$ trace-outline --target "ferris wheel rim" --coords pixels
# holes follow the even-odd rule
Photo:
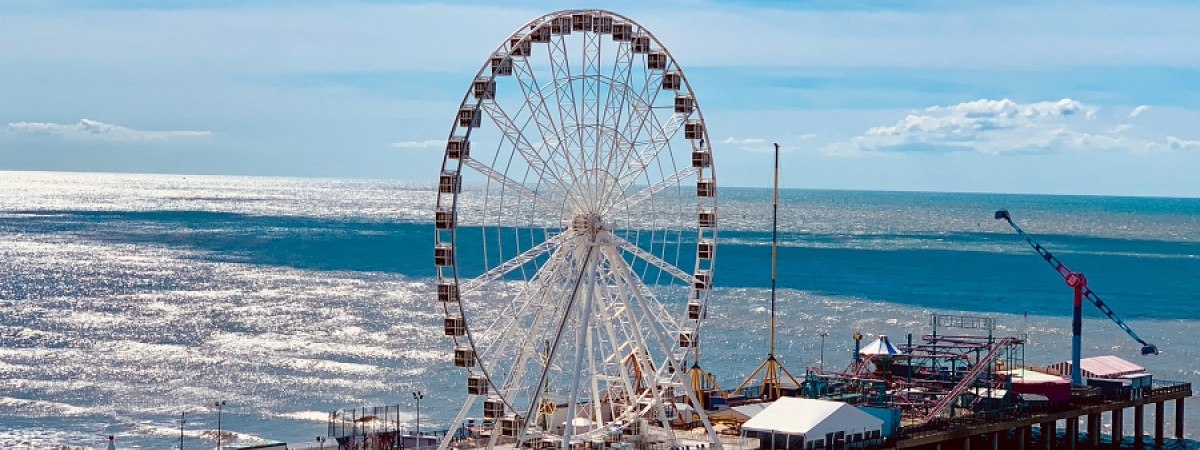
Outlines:
[[[649,37],[650,41],[654,43],[660,51],[666,54],[671,66],[675,67],[680,76],[681,90],[691,94],[691,86],[679,65],[666,49],[666,47],[643,26],[625,16],[608,11],[592,9],[577,9],[573,10],[565,10],[547,14],[531,21],[519,28],[502,43],[493,54],[506,53],[505,60],[511,61],[514,57],[510,49],[517,45],[524,45],[514,40],[521,36],[523,30],[527,31],[539,26],[544,26],[550,21],[560,17],[578,14],[605,15],[613,18],[617,18],[631,25],[639,32]],[[466,317],[465,313],[468,309],[463,305],[464,299],[463,295],[479,285],[486,283],[491,280],[478,281],[481,277],[462,280],[459,274],[458,260],[454,256],[448,265],[458,305],[458,313],[457,318],[463,319],[464,334],[463,339],[472,350],[476,351],[475,357],[482,357],[477,351],[480,347],[475,341],[475,333]],[[461,176],[464,165],[470,166],[472,160],[466,157],[450,158],[449,151],[443,158],[441,173],[445,174],[452,171],[447,166],[454,164],[453,173]],[[465,111],[469,106],[477,116],[483,108],[486,99],[481,98],[472,101],[472,90],[468,89],[460,105],[459,111]],[[488,82],[494,82],[499,72],[492,69],[494,63],[490,60],[484,63],[474,79],[479,80],[484,79]],[[444,193],[450,197],[450,214],[457,214],[459,210],[459,191]],[[448,243],[452,250],[458,242],[457,234],[455,229],[451,229],[449,242],[444,242],[435,237],[435,250],[442,245]],[[506,193],[508,188],[512,188],[516,195],[522,195],[515,182],[507,185],[502,181],[495,181],[502,186],[499,189]],[[569,228],[561,233],[548,237],[545,242],[549,242],[554,238],[565,236],[563,240],[571,240],[579,236],[567,236]],[[699,122],[703,124],[703,116],[698,103],[689,115],[694,114]],[[463,136],[465,142],[469,143],[470,136],[475,127],[468,126]],[[461,127],[457,124],[451,128],[449,141],[453,141],[456,137],[456,133]],[[716,211],[715,190],[711,195],[710,210],[714,215]],[[642,196],[633,196],[634,200],[644,197],[653,197],[654,193],[649,186]],[[491,375],[487,373],[487,368],[481,368],[490,385],[496,387]],[[716,228],[716,223],[709,225],[711,239],[715,242]],[[715,168],[710,164],[707,168],[710,179],[715,180]],[[709,293],[706,285],[701,298],[707,306]],[[443,304],[443,310],[448,322],[452,315],[450,309]],[[620,247],[632,253],[637,246],[630,244]],[[707,139],[707,130],[705,128],[700,139],[701,147]],[[439,213],[442,203],[443,193],[439,189],[438,196]],[[689,329],[694,332],[699,330],[699,320]],[[460,345],[458,336],[453,336],[456,348]],[[711,262],[716,254],[710,254],[709,258],[711,271]],[[687,280],[696,283],[696,277],[691,277]],[[487,170],[480,167],[474,167],[478,171]],[[488,186],[492,183],[493,179],[488,177]],[[443,278],[439,267],[439,281]],[[656,260],[651,264],[662,266]],[[541,198],[534,195],[530,199]],[[547,251],[538,248],[538,252]],[[503,264],[492,267],[500,268]],[[679,176],[676,172],[672,177]],[[678,128],[672,132],[679,132]],[[701,242],[698,236],[697,243]],[[699,266],[699,257],[696,264]],[[691,175],[690,172],[683,175]],[[484,361],[480,361],[481,367]],[[641,258],[645,260],[644,254]],[[537,256],[545,253],[538,253]],[[495,276],[494,273],[488,276]],[[461,189],[461,185],[456,188]]]

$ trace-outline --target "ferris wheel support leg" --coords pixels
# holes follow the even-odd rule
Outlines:
[[[702,403],[700,403],[697,393],[692,388],[686,388],[685,390],[689,399],[693,405],[701,405],[694,409],[704,426],[708,434],[712,444],[712,448],[716,450],[722,450],[722,442],[716,432],[708,418]],[[680,372],[676,370],[675,378],[677,382],[684,383]]]
[[[466,416],[467,412],[474,403],[477,396],[473,395],[469,395],[467,400],[462,407],[439,444],[436,450],[446,450],[454,439],[458,429],[462,427],[462,422]]]
[[[568,398],[568,406],[567,421],[563,434],[562,449],[570,448],[570,440],[574,430],[574,424],[580,380],[579,374],[582,367],[584,351],[577,349],[574,364],[574,373]],[[594,295],[590,280],[586,289],[582,289],[583,277],[579,277],[581,283],[577,283],[575,291],[577,295],[582,292],[585,297],[583,307],[580,311],[581,317],[576,339],[576,346],[580,345],[585,340],[593,307]],[[592,249],[595,245],[594,241],[587,254],[587,258],[582,270],[586,273],[594,269],[595,259]],[[598,399],[591,399],[591,401],[598,401]]]

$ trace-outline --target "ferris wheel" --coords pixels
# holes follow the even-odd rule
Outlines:
[[[641,25],[621,15],[601,10],[568,10],[547,14],[527,23],[501,43],[473,79],[454,119],[440,173],[435,218],[435,257],[438,305],[445,315],[443,332],[454,341],[454,364],[465,369],[467,398],[441,446],[446,447],[466,417],[481,414],[489,430],[478,435],[489,446],[567,447],[572,442],[636,440],[652,436],[674,442],[670,421],[702,422],[713,445],[720,445],[703,411],[678,407],[684,403],[699,404],[681,377],[690,348],[695,347],[709,297],[717,228],[716,186],[709,141],[700,110],[683,71],[661,43]]]

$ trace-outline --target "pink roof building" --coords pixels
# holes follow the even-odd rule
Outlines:
[[[1123,375],[1145,373],[1146,368],[1112,355],[1081,358],[1081,371],[1084,378],[1116,378]],[[1067,361],[1049,365],[1048,371],[1058,375],[1069,376],[1071,369],[1071,362]]]

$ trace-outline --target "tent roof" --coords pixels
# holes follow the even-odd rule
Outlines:
[[[1146,373],[1146,368],[1112,355],[1081,358],[1080,366],[1082,374],[1085,378],[1115,378],[1122,375],[1141,373]],[[1050,365],[1047,369],[1067,377],[1071,371],[1071,361],[1066,361]]]
[[[902,353],[899,350],[891,344],[886,335],[880,335],[880,337],[874,342],[865,346],[859,350],[859,354],[866,356],[889,355],[898,355]]]
[[[742,430],[773,432],[782,434],[823,436],[827,433],[841,431],[882,430],[882,420],[847,403],[822,400],[784,397],[777,400],[764,410],[753,417],[743,425]]]
[[[1143,367],[1112,355],[1083,358],[1080,362],[1080,368],[1084,371],[1089,372],[1097,377],[1115,377],[1121,375],[1144,372],[1147,370]]]

